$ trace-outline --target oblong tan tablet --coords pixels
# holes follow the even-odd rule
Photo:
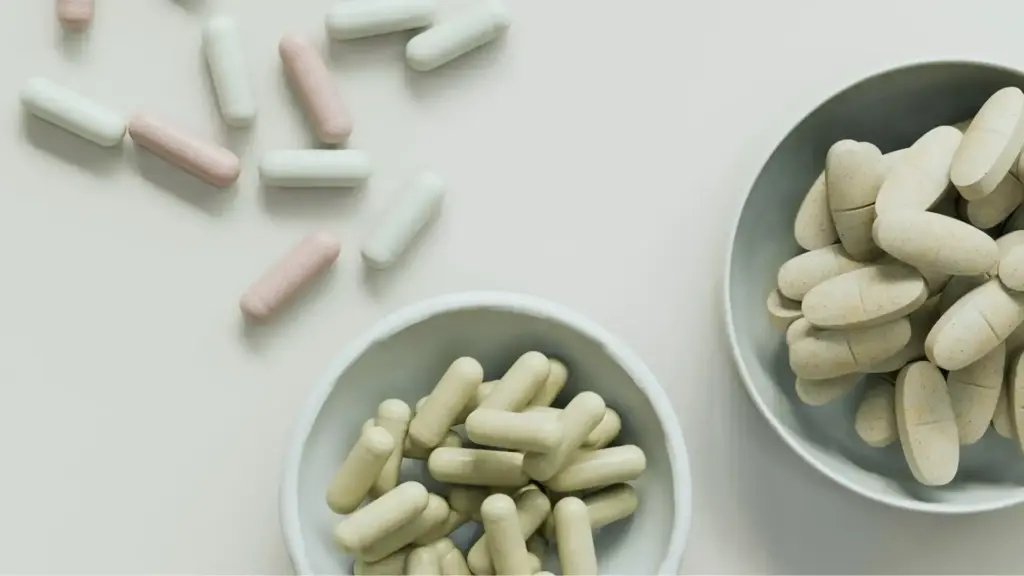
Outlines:
[[[990,271],[998,257],[998,249],[993,239],[982,231],[968,224],[946,216],[929,212],[899,211],[881,215],[874,221],[873,234],[876,243],[886,252],[899,260],[918,268],[928,269],[956,275],[966,275],[981,274]]]
[[[906,318],[900,318],[882,325],[848,330],[822,330],[810,327],[803,337],[794,339],[789,345],[790,366],[799,378],[820,380],[846,375],[875,364],[891,356],[903,348],[909,341],[911,334],[910,321]]]
[[[957,426],[960,444],[967,445],[977,442],[984,434],[993,418],[1003,384],[1006,356],[1005,344],[1000,344],[993,350],[975,362],[959,370],[950,371],[947,377],[947,386],[951,400]]]
[[[992,425],[996,432],[1001,436],[1008,439],[1015,439],[1015,434],[1013,424],[1013,416],[1009,399],[1009,388],[1011,379],[1007,377],[1001,385],[1000,392],[995,411],[992,418]],[[1008,356],[1008,364],[1012,365],[1014,358],[1013,356]]]
[[[909,314],[922,305],[928,297],[928,289],[921,274],[911,267],[899,264],[882,264],[870,266],[846,273],[823,282],[810,290],[803,299],[801,309],[805,318],[813,325],[820,328],[841,329],[857,328],[878,325]]]
[[[875,205],[876,213],[881,214],[903,209],[923,211],[928,210],[935,206],[947,191],[949,186],[949,171],[953,156],[962,139],[962,133],[952,126],[939,126],[926,133],[913,144],[896,162],[885,178],[879,190]]]
[[[928,486],[940,486],[949,483],[955,475],[959,464],[960,452],[957,427],[950,397],[942,374],[936,366],[926,361],[920,361],[907,365],[899,374],[895,389],[896,420],[902,449],[913,476],[921,483]]]
[[[850,392],[861,380],[863,375],[857,372],[850,374],[833,378],[817,380],[809,380],[797,377],[795,384],[795,390],[798,397],[803,403],[812,406],[821,406],[840,398]]]
[[[1011,417],[1012,429],[1015,439],[1018,443],[1022,451],[1024,451],[1024,354],[1019,354],[1016,358],[1011,370],[1009,382],[1007,383],[1008,393],[1007,398]]]
[[[793,322],[787,330],[786,333],[786,340],[787,346],[791,346],[798,341],[811,336],[811,332],[814,328],[807,320],[801,317]]]
[[[838,241],[838,235],[829,210],[824,171],[822,171],[814,181],[805,196],[797,212],[794,222],[794,236],[798,244],[806,250],[814,250],[833,244]]]
[[[1007,174],[991,193],[980,199],[968,202],[966,208],[967,220],[976,227],[983,230],[994,228],[1007,219],[1024,200],[1024,188],[1014,176]]]
[[[998,275],[999,279],[1005,287],[1015,291],[1024,291],[1024,245],[1011,249],[1006,256],[1001,259],[998,265]]]
[[[769,319],[769,323],[774,329],[785,332],[794,321],[802,316],[801,306],[799,302],[785,297],[777,290],[773,290],[768,296],[766,304]]]
[[[911,327],[911,337],[905,347],[892,356],[861,370],[864,372],[873,374],[894,372],[899,370],[904,366],[912,361],[925,358],[924,343],[927,335],[938,318],[938,297],[933,297],[925,302],[922,306],[908,316]]]
[[[779,290],[782,295],[793,300],[802,300],[804,296],[810,289],[824,281],[847,272],[862,268],[868,264],[853,259],[841,245],[836,244],[801,254],[783,263],[779,270],[777,280]]]
[[[855,430],[858,436],[868,445],[874,447],[884,447],[895,441],[899,435],[897,428],[895,405],[895,388],[885,381],[875,381],[862,398],[855,415]]]
[[[873,259],[880,254],[870,234],[870,229],[875,216],[874,205],[881,184],[885,176],[881,152],[873,144],[842,140],[832,145],[826,156],[826,188],[829,207],[840,242],[853,259],[863,261]]]
[[[977,200],[991,193],[1006,175],[1018,156],[1024,143],[1024,92],[1015,87],[1008,87],[995,92],[982,106],[964,134],[962,142],[954,156],[950,171],[950,179],[964,198],[970,201]]]
[[[997,280],[990,280],[959,299],[938,319],[925,340],[925,352],[928,359],[940,367],[949,370],[959,370],[980,359],[998,346],[1024,321],[1024,294],[1010,292]]]
[[[953,276],[940,296],[937,311],[939,315],[943,314],[962,297],[976,288],[986,283],[992,278],[987,274],[978,274],[980,275],[962,276]]]

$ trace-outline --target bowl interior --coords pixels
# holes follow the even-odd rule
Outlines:
[[[595,539],[602,574],[660,574],[679,527],[676,516],[680,487],[673,483],[677,456],[667,444],[663,423],[647,395],[601,343],[551,317],[497,308],[452,310],[422,319],[386,338],[374,342],[343,371],[315,419],[299,460],[296,487],[297,513],[306,562],[313,573],[349,574],[354,560],[338,551],[331,540],[332,529],[340,519],[325,506],[324,495],[328,482],[359,433],[363,422],[374,415],[377,405],[386,398],[400,398],[411,405],[429,392],[450,363],[459,356],[469,355],[482,362],[487,380],[499,378],[520,354],[535,349],[562,360],[570,370],[568,385],[556,404],[561,407],[569,397],[583,390],[594,390],[622,415],[623,429],[615,444],[636,444],[647,453],[648,471],[634,484],[640,497],[639,507],[633,517],[600,530]],[[405,459],[402,478],[423,481],[429,488],[436,486],[426,474],[421,462]],[[456,539],[465,552],[481,527],[473,522],[457,531]],[[550,548],[544,566],[557,572],[554,550]]]
[[[859,82],[825,102],[798,124],[776,148],[756,179],[738,220],[729,261],[727,300],[735,354],[748,389],[761,410],[789,444],[816,468],[848,487],[876,500],[902,507],[941,512],[962,512],[998,508],[1024,500],[1024,460],[1015,444],[989,431],[980,443],[962,449],[960,469],[953,483],[939,488],[923,487],[914,481],[897,442],[884,449],[869,448],[855,435],[852,419],[864,387],[840,400],[822,407],[805,406],[796,398],[783,335],[769,327],[765,309],[766,296],[775,288],[778,266],[801,251],[793,237],[793,218],[806,191],[823,168],[825,154],[833,142],[846,138],[875,143],[884,152],[906,147],[931,128],[968,119],[993,92],[1006,86],[1024,87],[1024,77],[1017,71],[976,63],[927,63],[893,70]]]

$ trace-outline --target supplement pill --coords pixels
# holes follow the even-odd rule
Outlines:
[[[999,251],[995,241],[984,232],[956,219],[930,212],[898,211],[879,215],[873,225],[874,240],[884,251],[901,261],[917,268],[927,269],[955,275],[973,275],[989,272],[998,261]]]
[[[1024,321],[1024,294],[1009,291],[996,278],[972,290],[955,302],[936,322],[925,339],[925,352],[928,359],[941,368],[951,371],[961,369],[985,356],[1011,335]]]
[[[291,35],[283,37],[279,45],[279,53],[287,76],[302,103],[308,118],[319,140],[326,144],[342,144],[347,140],[353,129],[353,122],[337,88],[333,77],[327,68],[319,51],[309,40],[299,36]]]
[[[357,553],[360,557],[370,561],[376,561],[392,554],[415,541],[426,534],[432,532],[446,520],[450,511],[449,507],[444,498],[435,494],[429,494],[427,504],[421,513],[411,521],[360,549]]]
[[[953,157],[962,139],[962,133],[952,126],[940,126],[929,131],[915,142],[900,158],[886,176],[879,190],[875,204],[876,213],[881,214],[903,209],[922,211],[929,210],[937,204],[947,192],[949,185],[949,172]]]
[[[811,327],[808,321],[802,333],[798,333],[797,329],[802,327],[806,319],[794,323],[788,333],[790,367],[798,377],[809,380],[820,380],[834,378],[860,371],[890,357],[903,349],[910,340],[911,328],[908,318],[900,318],[882,325],[846,330],[825,330]]]
[[[1008,174],[996,187],[991,193],[980,199],[967,203],[966,210],[967,220],[976,227],[983,230],[987,230],[995,227],[1006,220],[1024,200],[1024,186],[1013,176]]]
[[[565,365],[560,361],[555,359],[549,358],[549,372],[547,377],[540,389],[533,398],[529,401],[529,406],[550,406],[564,387],[567,381],[568,375],[568,371]]]
[[[391,454],[394,447],[394,440],[388,431],[383,428],[374,426],[362,434],[342,464],[328,488],[326,497],[329,508],[337,514],[348,514],[355,510],[367,495]]]
[[[446,21],[442,21],[411,39],[406,46],[406,59],[412,69],[422,72],[430,71],[496,39],[507,30],[511,23],[507,8],[502,0],[487,0],[485,7],[472,10]]]
[[[988,428],[994,416],[1003,384],[1006,364],[1006,343],[1001,343],[980,359],[961,369],[950,371],[946,378],[946,382],[957,426],[960,445],[970,445],[980,440]]]
[[[580,498],[568,497],[559,501],[555,506],[553,511],[557,549],[563,575],[591,576],[599,573],[595,548],[587,506]]]
[[[928,296],[928,288],[921,274],[911,267],[901,264],[876,264],[840,275],[815,286],[805,295],[801,305],[802,316],[816,327],[830,329],[850,329],[878,325],[908,315],[922,305]]]
[[[618,435],[621,430],[622,424],[621,418],[617,412],[610,408],[606,408],[604,416],[598,424],[586,438],[583,444],[584,447],[598,449],[603,448],[611,444]]]
[[[260,177],[264,184],[270,186],[294,188],[321,187],[339,187],[350,188],[362,185],[371,176],[371,167],[369,159],[365,153],[353,150],[310,150],[281,150],[268,152],[263,155],[259,167]]]
[[[518,522],[521,534],[524,539],[529,539],[540,527],[549,516],[551,511],[551,502],[542,491],[532,485],[515,498]],[[470,549],[467,556],[468,563],[473,572],[478,575],[487,574],[495,574],[495,568],[488,543],[489,536],[485,533]]]
[[[806,250],[814,250],[831,245],[838,241],[838,236],[829,210],[824,171],[813,181],[801,204],[794,221],[794,236],[798,244]]]
[[[434,550],[429,547],[421,547],[413,549],[409,554],[404,574],[411,576],[436,576],[440,574],[440,565],[439,560]]]
[[[628,484],[617,484],[588,495],[582,499],[587,506],[592,531],[596,531],[603,527],[631,516],[638,506],[638,499],[635,488]],[[555,541],[554,522],[553,516],[549,516],[545,523],[544,532],[546,538],[550,541]]]
[[[483,408],[479,408],[468,416],[465,425],[469,439],[476,444],[532,453],[547,453],[553,451],[561,444],[563,432],[558,415],[535,413],[521,413]]]
[[[21,92],[20,97],[22,104],[27,111],[33,115],[101,146],[110,147],[120,144],[123,140],[127,128],[125,118],[69,90],[46,79],[38,78],[31,78]]]
[[[244,49],[237,27],[233,19],[219,15],[207,21],[203,29],[203,48],[221,116],[228,126],[237,127],[250,126],[256,115],[256,107],[255,98],[249,78]]]
[[[406,563],[410,550],[408,549],[403,549],[377,562],[369,562],[357,557],[354,567],[354,572],[355,576],[393,576],[404,573]]]
[[[998,267],[998,276],[1003,285],[1009,289],[1019,292],[1024,291],[1024,247],[1016,247],[1009,251],[1007,255],[1000,260]]]
[[[461,551],[457,548],[452,547],[441,558],[440,562],[441,574],[445,576],[471,576],[472,573],[469,568],[466,560]]]
[[[487,548],[490,553],[496,574],[503,575],[532,574],[525,540],[518,519],[516,504],[510,496],[503,494],[493,494],[484,501],[481,507],[481,515],[487,540]]]
[[[385,269],[393,265],[434,218],[440,213],[445,193],[444,183],[435,175],[428,173],[420,176],[407,190],[396,197],[380,216],[363,245],[362,250],[363,261],[372,268]]]
[[[428,473],[437,481],[458,484],[494,487],[509,487],[513,488],[523,486],[529,482],[529,478],[523,470],[523,453],[461,448],[437,448],[430,455],[427,462]]]
[[[855,388],[862,378],[862,374],[855,372],[847,375],[823,379],[807,379],[798,377],[795,382],[795,391],[798,398],[805,404],[812,406],[821,406],[841,398]]]
[[[456,419],[475,394],[483,379],[484,372],[479,362],[469,357],[463,357],[455,360],[443,375],[427,398],[422,408],[418,410],[409,427],[409,436],[415,444],[429,448],[436,447],[455,423]]]
[[[452,510],[456,511],[468,518],[479,521],[479,514],[480,506],[485,498],[491,493],[487,488],[483,488],[467,486],[453,486],[450,491],[447,499]]]
[[[428,503],[428,493],[425,487],[417,482],[406,482],[352,513],[339,523],[334,532],[334,540],[346,552],[353,553],[380,539],[421,515]]]
[[[766,306],[769,316],[769,322],[772,327],[781,332],[785,332],[792,323],[803,316],[800,302],[788,298],[784,296],[777,290],[773,290],[769,295],[766,302]]]
[[[379,405],[375,421],[377,425],[387,429],[395,440],[394,450],[377,479],[373,487],[373,492],[378,495],[386,493],[397,485],[401,468],[402,456],[404,444],[412,414],[410,407],[403,401],[396,399],[389,399],[384,401]]]
[[[858,436],[868,445],[874,447],[885,447],[898,439],[895,408],[895,388],[887,382],[878,382],[866,392],[855,414],[855,430]]]
[[[1010,168],[1016,161],[1024,142],[1024,92],[1015,87],[1007,87],[996,92],[983,105],[964,134],[963,139],[953,158],[949,177],[966,201],[977,200],[991,193],[1007,174]]]
[[[900,440],[905,457],[914,477],[925,486],[940,486],[949,483],[958,469],[960,452],[957,428],[951,402],[942,373],[932,364],[926,361],[920,361],[907,365],[899,374],[896,385],[896,417]]]
[[[403,453],[403,457],[419,460],[426,460],[433,449],[420,446],[407,435]],[[438,445],[438,447],[454,447],[458,448],[464,446],[461,438],[455,431],[448,431]]]
[[[783,296],[792,300],[800,301],[812,288],[829,279],[854,270],[864,267],[869,264],[855,261],[840,244],[836,244],[801,254],[784,263],[779,269],[777,280],[779,291]]]
[[[391,33],[429,26],[433,22],[436,11],[436,2],[432,0],[356,0],[339,2],[328,12],[326,19],[326,28],[329,36],[337,40],[350,40]]]
[[[340,242],[325,233],[315,233],[306,237],[286,255],[273,266],[242,295],[239,306],[244,314],[256,319],[266,319],[294,297],[306,285],[315,277],[329,268],[336,260],[340,252]]]
[[[546,482],[562,469],[570,455],[579,448],[604,417],[606,406],[600,395],[588,391],[579,394],[569,402],[559,418],[562,425],[562,441],[556,449],[548,453],[529,453],[524,457],[523,468],[530,477],[541,482]],[[497,389],[492,395],[497,394]]]
[[[875,216],[874,204],[885,175],[881,152],[873,144],[843,140],[831,146],[826,156],[826,185],[829,206],[841,244],[853,259],[863,261],[874,259],[881,254],[871,235],[871,226]]]
[[[561,470],[544,484],[550,490],[563,493],[591,489],[633,480],[639,477],[646,470],[646,458],[644,452],[636,445],[625,445],[597,450],[585,450],[577,451]]]
[[[81,31],[89,27],[94,15],[94,0],[57,0],[57,17],[63,28],[73,31]]]
[[[480,403],[478,407],[517,412],[526,407],[544,384],[550,372],[550,363],[548,358],[539,352],[533,351],[524,354],[517,359],[490,393]]]
[[[229,150],[212,142],[201,140],[148,114],[137,114],[128,123],[128,132],[135,143],[155,155],[215,187],[226,188],[235,183],[241,171],[241,164],[239,158]]]

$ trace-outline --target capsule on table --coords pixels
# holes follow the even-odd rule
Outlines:
[[[587,505],[577,497],[568,497],[558,501],[553,510],[558,555],[563,575],[592,575],[598,574],[596,553]]]
[[[362,259],[370,268],[383,269],[391,267],[428,225],[441,211],[445,193],[444,184],[435,174],[426,173],[417,178],[407,190],[398,195],[384,211],[375,224],[362,247]]]
[[[134,142],[151,153],[195,176],[206,183],[219,188],[227,188],[236,182],[241,170],[240,159],[231,151],[214,143],[197,138],[170,124],[164,122],[149,114],[137,114],[128,123],[128,132]]]
[[[548,453],[560,446],[563,434],[560,419],[557,415],[538,413],[521,413],[483,408],[479,408],[468,416],[465,424],[468,437],[474,443],[511,450],[541,453]]]
[[[379,405],[375,421],[377,425],[385,428],[395,438],[395,446],[391,456],[383,468],[372,489],[373,493],[378,495],[386,493],[397,485],[400,473],[405,439],[412,414],[409,406],[403,401],[396,399],[387,399]]]
[[[279,45],[279,52],[287,76],[298,95],[308,118],[319,140],[326,144],[342,144],[347,140],[353,129],[353,122],[351,116],[319,51],[310,41],[300,36],[291,35],[283,37]]]
[[[481,507],[481,515],[485,532],[488,537],[487,544],[496,574],[509,575],[532,574],[526,543],[518,518],[516,504],[510,496],[503,494],[493,494],[484,501]]]
[[[245,52],[237,26],[233,19],[225,16],[217,16],[207,21],[203,29],[203,46],[220,113],[226,124],[233,127],[245,127],[252,123],[256,115],[256,105],[245,57]]]
[[[428,472],[437,481],[450,483],[494,487],[519,487],[527,484],[530,480],[523,470],[523,455],[519,453],[499,451],[461,448],[437,448],[430,455],[427,462]]]
[[[383,428],[374,426],[362,434],[342,464],[328,488],[326,498],[328,505],[334,513],[345,514],[353,512],[365,498],[392,453],[394,446],[394,440],[389,432]]]
[[[646,470],[646,458],[644,452],[636,445],[624,445],[592,451],[578,451],[566,465],[545,483],[546,488],[558,492],[574,492],[633,480],[639,477]]]
[[[336,239],[325,233],[315,233],[306,237],[286,255],[274,265],[243,294],[240,301],[240,307],[243,313],[255,319],[266,319],[292,299],[315,277],[327,270],[336,260],[340,252],[340,244]]]
[[[545,454],[529,453],[524,458],[523,468],[530,477],[541,482],[546,482],[558,473],[574,451],[578,449],[601,421],[605,414],[606,405],[599,395],[588,391],[579,394],[571,400],[562,413],[560,419],[563,431],[561,442],[557,449]]]
[[[423,72],[430,71],[496,39],[508,29],[511,23],[510,16],[504,2],[497,0],[488,0],[485,7],[472,10],[446,21],[442,21],[411,39],[406,47],[406,59],[412,69]]]
[[[444,498],[432,493],[427,495],[427,504],[421,513],[410,521],[370,543],[357,551],[358,556],[369,561],[378,561],[413,543],[426,534],[430,533],[447,519],[450,509]]]
[[[476,393],[476,389],[482,383],[484,371],[479,362],[469,357],[462,357],[455,360],[445,372],[412,420],[409,427],[409,436],[415,444],[428,448],[434,448],[439,444],[454,424],[458,416]]]
[[[428,503],[428,493],[425,487],[417,482],[406,482],[352,513],[339,523],[334,531],[335,542],[346,552],[355,552],[380,539],[421,515]]]
[[[259,166],[260,177],[265,185],[289,188],[330,187],[352,188],[364,184],[371,174],[371,165],[368,157],[365,153],[354,150],[278,150],[264,153]]]
[[[529,539],[539,528],[550,515],[551,503],[547,496],[534,485],[531,485],[514,499],[520,533],[523,539]],[[467,556],[468,563],[473,573],[479,575],[496,573],[490,546],[488,542],[491,536],[485,532],[470,549]]]
[[[32,115],[106,148],[122,143],[127,127],[125,119],[120,115],[64,87],[44,78],[36,77],[30,79],[21,92],[20,97],[23,106]]]
[[[479,407],[517,412],[526,407],[544,384],[550,372],[550,363],[548,358],[540,352],[532,351],[524,354],[518,358],[502,377],[490,393],[480,401]]]
[[[73,31],[82,31],[89,27],[94,16],[94,0],[57,0],[57,17],[63,28]]]
[[[433,22],[436,12],[436,2],[432,0],[358,0],[339,2],[328,12],[326,19],[326,28],[329,36],[338,40],[350,40],[420,28],[429,26]]]

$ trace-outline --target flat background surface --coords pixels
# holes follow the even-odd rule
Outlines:
[[[261,151],[308,145],[310,134],[283,81],[275,45],[285,32],[306,32],[327,46],[322,19],[332,0],[232,1],[98,0],[94,27],[83,42],[63,42],[50,0],[4,0],[1,21],[3,86],[0,90],[0,218],[3,297],[0,301],[0,572],[282,573],[290,571],[278,526],[276,493],[280,463],[294,417],[309,389],[343,345],[390,311],[428,296],[470,289],[504,289],[541,295],[586,313],[635,347],[669,392],[689,446],[695,489],[694,519],[684,573],[1021,572],[1023,509],[959,518],[941,518],[890,510],[842,490],[801,462],[772,432],[746,397],[725,344],[720,291],[729,226],[759,165],[790,126],[819,101],[858,78],[904,62],[965,57],[1024,67],[1018,9],[1010,2],[643,1],[515,0],[508,40],[427,76],[408,72],[398,36],[329,46],[330,61],[358,124],[350,146],[367,151],[377,170],[362,194],[274,195],[260,189],[255,166]],[[243,153],[245,170],[234,192],[216,193],[132,148],[108,152],[21,115],[16,92],[32,74],[48,76],[127,114],[145,108]],[[424,169],[436,170],[451,186],[443,218],[406,265],[375,281],[362,274],[357,244],[373,215],[407,179]],[[266,329],[243,331],[236,300],[248,283],[304,233],[329,229],[346,241],[338,267],[312,295]],[[255,129],[228,134],[216,114],[199,48],[201,21],[218,9],[238,18],[261,108]],[[470,2],[442,2],[446,11]]]

